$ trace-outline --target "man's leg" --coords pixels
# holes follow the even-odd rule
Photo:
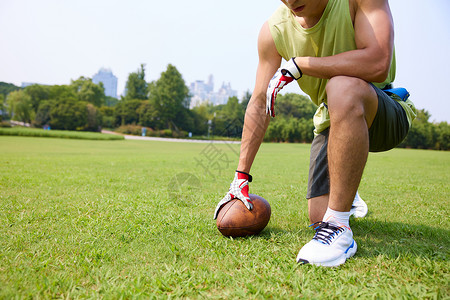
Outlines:
[[[312,224],[322,221],[328,207],[329,194],[324,195],[313,198],[308,199],[308,210],[310,222]],[[354,216],[356,218],[361,218],[365,217],[368,212],[368,207],[364,200],[358,195],[357,191],[354,199],[352,205],[350,216]]]
[[[330,194],[325,194],[327,195],[324,195],[313,198],[308,199],[308,209],[309,217],[311,224],[322,221],[324,215],[328,207],[329,195]]]
[[[330,180],[330,191],[328,207],[335,211],[345,212],[349,212],[363,173],[364,168],[367,160],[369,149],[369,137],[368,130],[376,114],[378,106],[378,100],[377,95],[373,88],[365,81],[355,78],[339,76],[331,79],[327,86],[328,106],[330,117],[330,128],[328,150],[328,156]]]
[[[315,137],[311,145],[310,164],[308,183],[308,191],[307,193],[309,217],[311,224],[322,221],[328,207],[329,192],[330,190],[327,153],[328,149],[328,136],[329,128]],[[356,195],[353,201],[351,213],[356,217],[364,217],[367,213],[367,206],[363,200]]]
[[[328,206],[329,183],[327,151],[328,147],[328,128],[314,137],[311,147],[309,171],[308,184],[308,189],[306,197],[308,200],[308,210],[310,222],[315,223],[322,220]]]
[[[320,218],[328,199],[328,206],[321,222],[315,226],[316,234],[313,239],[302,248],[297,257],[298,262],[329,266],[336,266],[341,264],[356,253],[357,246],[353,238],[353,234],[349,225],[350,210],[362,175],[369,151],[369,137],[368,130],[377,112],[378,104],[378,97],[372,86],[365,82],[356,78],[346,77],[335,77],[327,84],[328,106],[330,117],[330,129],[328,141],[328,165],[330,180],[330,191],[328,195],[322,193],[310,198],[309,207],[311,221]]]

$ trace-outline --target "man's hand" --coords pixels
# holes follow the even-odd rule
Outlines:
[[[267,91],[266,98],[266,114],[267,114],[273,117],[275,116],[274,108],[275,102],[276,97],[279,91],[287,84],[291,82],[295,79],[296,81],[302,77],[302,73],[300,69],[295,62],[294,58],[293,58],[287,62],[280,68],[278,70],[270,81]]]
[[[252,176],[244,172],[236,171],[235,176],[233,181],[230,185],[230,189],[223,199],[219,202],[215,210],[214,215],[214,219],[216,219],[219,211],[222,206],[233,199],[238,199],[242,201],[247,208],[247,209],[252,210],[253,206],[248,194],[249,190],[248,183],[252,181]]]

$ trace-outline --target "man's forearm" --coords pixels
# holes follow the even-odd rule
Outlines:
[[[271,118],[265,113],[265,102],[252,98],[248,105],[245,116],[244,125],[241,143],[241,147],[238,170],[249,173],[255,157],[263,140],[267,128]]]
[[[376,55],[369,55],[363,50],[352,50],[354,51],[345,52],[334,56],[326,57],[297,57],[295,60],[304,74],[315,77],[328,79],[337,76],[349,76],[359,78],[369,82],[383,82],[386,78],[388,74],[392,55],[386,55],[382,58],[380,58]]]

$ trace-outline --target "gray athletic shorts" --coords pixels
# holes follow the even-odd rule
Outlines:
[[[395,147],[403,141],[407,134],[409,129],[409,124],[405,112],[400,104],[396,101],[392,99],[384,92],[380,89],[372,85],[376,92],[378,97],[378,110],[373,122],[369,130],[369,151],[374,152],[386,151]],[[329,193],[329,178],[327,152],[329,128],[316,136],[313,141],[311,147],[310,164],[307,195],[306,198],[308,199],[324,195]]]

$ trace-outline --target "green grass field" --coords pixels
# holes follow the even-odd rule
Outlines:
[[[17,127],[10,128],[0,128],[0,136],[18,136],[39,137],[58,138],[75,139],[98,140],[122,140],[125,138],[121,135],[107,134],[102,134],[98,132],[85,132],[79,131],[57,130],[47,130],[35,128]]]
[[[386,153],[371,154],[359,191],[370,207],[368,216],[361,220],[352,220],[351,225],[359,248],[356,256],[341,267],[327,268],[296,264],[295,259],[299,249],[314,236],[307,219],[306,187],[310,145],[296,144],[263,144],[251,172],[254,178],[249,190],[266,198],[272,205],[272,217],[268,227],[258,236],[236,239],[224,238],[217,230],[212,217],[216,203],[223,197],[234,175],[239,145],[179,143],[140,141],[100,141],[0,136],[0,298],[221,298],[261,299],[266,298],[411,298],[448,299],[450,295],[449,254],[450,152],[396,149]]]

